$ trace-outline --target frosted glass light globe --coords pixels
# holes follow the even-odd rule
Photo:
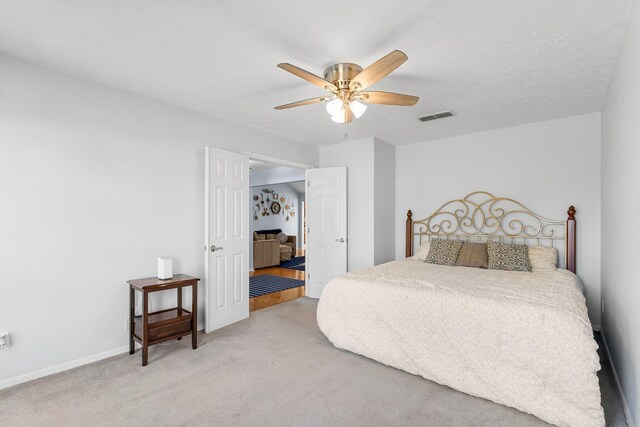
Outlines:
[[[352,111],[356,118],[360,118],[363,115],[367,108],[367,105],[360,102],[356,100],[353,100],[349,105]]]
[[[339,113],[331,116],[332,121],[333,121],[336,123],[341,123],[339,124],[345,123],[345,119],[344,110],[341,110]]]
[[[342,110],[344,106],[343,102],[340,98],[336,98],[326,104],[326,109],[328,113],[332,116],[335,116],[339,114],[342,115]]]

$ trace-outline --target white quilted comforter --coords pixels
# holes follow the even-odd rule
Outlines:
[[[320,329],[336,347],[348,350],[458,390],[527,412],[558,426],[601,427],[605,424],[597,375],[600,366],[580,282],[574,274],[565,270],[538,273],[512,272],[435,265],[408,259],[349,273],[334,279],[325,286],[318,305],[317,318]]]

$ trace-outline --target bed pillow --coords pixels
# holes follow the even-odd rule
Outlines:
[[[548,271],[555,271],[557,267],[558,253],[557,249],[552,247],[538,246],[528,247],[528,255],[531,268],[533,272]]]
[[[462,246],[455,264],[457,266],[473,267],[487,269],[488,267],[488,262],[487,243],[479,243],[463,242]]]
[[[531,271],[531,268],[528,255],[528,246],[519,244],[509,244],[490,241],[487,242],[488,264],[488,269],[515,271]]]
[[[458,257],[463,241],[453,240],[434,239],[430,243],[429,251],[425,263],[454,266]]]
[[[412,259],[418,260],[425,261],[428,255],[430,247],[430,241],[429,241],[422,243],[415,253],[411,258]]]

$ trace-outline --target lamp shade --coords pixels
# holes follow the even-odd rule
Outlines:
[[[344,106],[343,102],[340,98],[336,98],[326,104],[326,109],[328,113],[332,116],[334,116],[340,114]]]
[[[337,114],[331,116],[332,121],[333,121],[340,124],[345,123],[345,119],[344,110],[339,110],[341,111]]]
[[[363,115],[367,108],[367,105],[360,102],[356,100],[353,100],[349,105],[352,111],[356,118],[360,118]]]

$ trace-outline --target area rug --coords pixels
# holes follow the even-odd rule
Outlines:
[[[279,266],[280,268],[284,268],[296,270],[301,271],[305,271],[305,256],[299,256],[293,258],[289,261],[282,262]]]
[[[250,277],[249,289],[250,293],[250,298],[261,296],[289,289],[297,287],[304,286],[304,281],[270,275],[258,275]]]

